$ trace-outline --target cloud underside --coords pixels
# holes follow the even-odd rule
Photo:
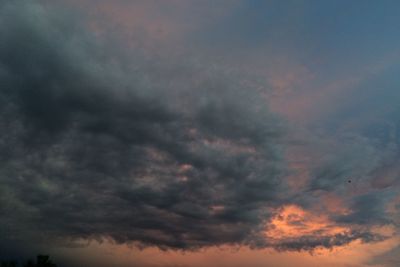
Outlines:
[[[82,238],[110,237],[119,242],[139,241],[144,244],[178,248],[197,247],[218,244],[244,242],[264,217],[266,203],[275,199],[281,170],[278,143],[281,130],[279,122],[253,94],[217,75],[204,73],[204,70],[186,69],[182,66],[160,66],[148,71],[139,57],[131,63],[128,71],[116,70],[111,60],[100,57],[104,50],[73,26],[71,21],[61,19],[38,5],[20,2],[3,5],[0,28],[2,32],[0,58],[1,100],[1,181],[2,199],[1,212],[17,225],[4,225],[5,231],[11,234],[27,228],[36,229],[49,235]]]
[[[181,61],[173,63],[149,59],[139,53],[132,53],[132,60],[128,62],[108,46],[81,30],[79,23],[54,9],[23,1],[5,1],[0,7],[0,159],[0,216],[0,235],[9,240],[32,239],[49,241],[110,238],[119,243],[136,243],[146,246],[187,249],[226,244],[239,244],[261,247],[271,246],[281,249],[312,249],[320,246],[329,247],[345,244],[355,239],[361,239],[367,242],[377,240],[368,231],[360,230],[326,236],[315,235],[272,242],[264,236],[265,225],[273,216],[272,211],[288,202],[284,184],[285,164],[282,156],[284,127],[282,121],[268,110],[267,105],[257,90],[244,87],[233,74],[208,66],[200,66]],[[340,223],[349,224],[354,219],[349,216],[337,219]],[[320,189],[322,180],[318,180],[310,187]]]

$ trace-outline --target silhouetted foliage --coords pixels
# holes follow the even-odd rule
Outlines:
[[[57,267],[56,264],[52,263],[50,259],[49,260],[49,256],[45,255],[38,255],[37,258],[37,262],[36,267]]]
[[[17,262],[13,261],[2,261],[0,265],[2,267],[17,267]]]
[[[57,267],[57,265],[53,263],[48,255],[38,255],[36,260],[36,264],[33,260],[29,260],[22,266],[25,267]],[[16,261],[1,261],[0,263],[0,267],[17,267],[18,265]]]
[[[31,260],[28,260],[26,264],[25,263],[24,267],[35,267],[35,263]]]

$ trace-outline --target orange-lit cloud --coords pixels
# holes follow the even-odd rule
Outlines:
[[[283,240],[300,238],[306,236],[331,236],[348,232],[350,229],[342,226],[338,226],[331,222],[327,216],[322,214],[314,214],[301,208],[301,207],[294,205],[288,205],[283,207],[277,215],[269,222],[267,231],[265,232],[266,238],[273,241],[274,243],[278,243]]]

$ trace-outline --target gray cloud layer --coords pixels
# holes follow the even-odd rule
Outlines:
[[[285,183],[286,166],[281,152],[285,149],[283,121],[269,111],[264,100],[256,90],[244,86],[236,75],[220,69],[182,60],[154,60],[133,52],[131,61],[84,31],[71,15],[27,1],[5,1],[0,6],[0,170],[0,228],[1,246],[18,251],[18,243],[28,239],[33,245],[60,242],[65,245],[71,240],[109,237],[119,243],[135,243],[170,248],[190,249],[221,244],[244,244],[256,247],[273,246],[278,249],[300,250],[341,245],[356,239],[371,242],[382,238],[370,232],[369,225],[392,223],[383,209],[394,193],[378,190],[349,197],[342,183],[350,177],[356,181],[366,181],[372,185],[384,157],[394,158],[391,152],[377,152],[368,140],[352,140],[344,151],[331,151],[334,155],[311,171],[313,176],[304,191],[291,195]],[[331,214],[330,218],[340,225],[355,226],[352,232],[328,236],[308,236],[271,243],[262,236],[263,226],[271,218],[270,209],[292,202],[310,209],[312,201],[319,201],[317,192],[334,192],[343,197],[353,211],[344,217]]]
[[[147,74],[139,58],[128,71],[117,68],[110,58],[102,57],[102,48],[94,44],[78,30],[76,25],[53,10],[47,10],[36,4],[21,1],[13,2],[2,3],[0,16],[1,42],[0,52],[1,110],[1,214],[8,219],[1,222],[2,236],[17,240],[39,232],[43,239],[62,238],[97,238],[108,236],[119,242],[137,241],[147,245],[176,248],[189,248],[227,243],[251,243],[253,232],[266,217],[265,208],[276,200],[283,165],[279,153],[279,141],[282,130],[279,120],[268,111],[258,95],[229,81],[229,76],[220,77],[195,68],[188,69],[183,66],[155,66]]]

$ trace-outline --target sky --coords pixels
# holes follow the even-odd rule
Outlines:
[[[400,89],[400,32],[399,1],[257,0],[149,0],[145,1],[113,0],[0,0],[0,260],[33,258],[37,254],[49,254],[59,267],[245,267],[330,267],[395,267],[400,265]]]

